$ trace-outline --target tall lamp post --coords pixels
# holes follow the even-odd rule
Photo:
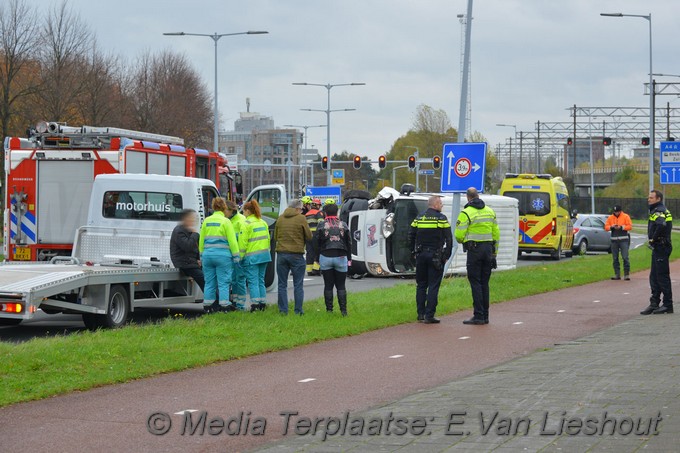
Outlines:
[[[210,34],[175,32],[162,33],[166,36],[198,36],[211,38],[214,42],[214,102],[214,151],[219,152],[219,140],[218,133],[219,125],[218,102],[218,61],[217,46],[219,39],[226,36],[249,35],[268,34],[268,31],[245,31],[247,32],[228,33],[220,34],[216,33]]]
[[[514,130],[514,136],[510,139],[509,154],[509,166],[508,170],[509,172],[513,172],[512,165],[512,142],[513,138],[515,138],[517,134],[517,126],[513,124],[496,124],[497,127],[512,127]]]
[[[321,109],[300,109],[304,111],[322,112],[326,113],[327,121],[326,127],[327,129],[327,150],[326,154],[328,162],[327,173],[327,185],[330,186],[332,181],[331,174],[332,176],[331,170],[330,137],[330,113],[341,111],[353,111],[357,109],[342,109],[330,110],[330,92],[333,87],[346,86],[362,86],[367,84],[362,82],[358,82],[338,84],[323,84],[303,82],[296,82],[292,85],[303,86],[317,86],[327,88],[327,107],[325,110]]]
[[[628,14],[618,13],[602,13],[599,15],[606,17],[630,17],[641,18],[647,20],[649,25],[649,85],[650,89],[649,112],[649,135],[650,139],[649,144],[649,191],[653,190],[654,186],[654,161],[655,137],[655,130],[654,119],[655,115],[654,108],[654,92],[652,48],[652,17],[651,12],[647,15]]]
[[[306,151],[307,147],[308,128],[317,128],[326,127],[326,125],[294,125],[288,124],[283,127],[298,128],[302,128],[304,131],[304,147]],[[308,185],[307,176],[307,170],[305,166],[304,175],[305,175],[304,180],[304,185]],[[313,177],[313,163],[312,166],[312,185],[314,184]],[[299,168],[301,169],[300,173],[302,173],[302,166]],[[299,164],[301,163],[301,159],[299,159]]]

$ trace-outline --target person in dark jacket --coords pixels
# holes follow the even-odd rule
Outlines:
[[[652,250],[652,260],[649,277],[651,292],[650,305],[641,312],[642,315],[657,314],[673,314],[672,288],[669,265],[669,260],[672,250],[671,236],[673,219],[671,214],[663,203],[663,194],[657,190],[652,190],[648,197],[649,212],[648,225],[648,234],[649,246]],[[662,294],[664,303],[660,306]]]
[[[327,204],[325,208],[326,217],[318,223],[315,239],[318,245],[320,270],[324,281],[324,298],[327,312],[333,312],[333,288],[337,288],[338,303],[342,316],[347,316],[347,294],[345,285],[348,267],[351,263],[351,246],[349,228],[347,224],[338,219],[338,204]]]
[[[180,222],[174,229],[171,236],[170,247],[170,253],[172,262],[174,267],[179,269],[186,275],[194,279],[203,292],[204,286],[204,276],[201,266],[199,249],[198,248],[199,235],[197,231],[198,219],[196,211],[189,209],[184,209],[180,215]]]

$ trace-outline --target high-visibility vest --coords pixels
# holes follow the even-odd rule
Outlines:
[[[224,213],[220,211],[216,211],[210,216],[205,219],[201,227],[199,242],[199,250],[202,254],[205,250],[212,249],[222,249],[231,252],[232,256],[239,259],[239,248],[232,224],[226,217]]]
[[[246,218],[244,226],[239,236],[239,242],[241,257],[246,263],[253,264],[271,262],[270,247],[270,243],[269,226],[263,219],[258,219],[255,215],[251,215]]]
[[[234,229],[237,239],[238,239],[241,232],[242,231],[246,221],[246,217],[242,214],[237,212],[232,216],[230,220]]]
[[[490,207],[486,206],[482,209],[478,209],[468,205],[460,214],[457,221],[455,234],[456,240],[460,243],[471,241],[476,242],[498,242],[500,238],[500,231],[496,219],[496,214]]]

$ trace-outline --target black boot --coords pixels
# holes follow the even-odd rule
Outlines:
[[[326,309],[327,312],[333,312],[333,292],[332,290],[330,291],[324,291],[324,297]]]
[[[338,290],[338,300],[339,306],[342,316],[347,316],[347,294],[346,290]]]
[[[659,308],[659,302],[651,301],[650,300],[650,305],[640,312],[641,315],[649,315]]]
[[[668,305],[665,301],[664,304],[658,308],[653,311],[653,314],[671,314],[675,311],[673,311],[673,305]]]

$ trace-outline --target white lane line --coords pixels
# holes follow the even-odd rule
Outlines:
[[[601,301],[599,300],[593,300],[593,303],[598,303]]]
[[[307,379],[303,379],[296,382],[301,383],[307,383],[313,381],[317,380],[315,379],[317,378],[305,378]]]
[[[566,311],[564,310],[557,310],[557,313],[563,313]]]
[[[466,340],[470,338],[469,336],[463,336],[458,338],[460,339],[458,340]]]
[[[518,322],[514,322],[513,325],[520,325],[524,323],[520,321],[519,321]]]
[[[388,358],[393,359],[401,358],[405,356],[403,355],[391,355],[393,356],[389,356]]]
[[[186,409],[188,410],[185,410],[174,413],[174,415],[183,415],[188,412],[189,413],[198,412],[198,410],[190,409]]]
[[[627,292],[624,292],[623,295],[628,295],[631,293]]]

